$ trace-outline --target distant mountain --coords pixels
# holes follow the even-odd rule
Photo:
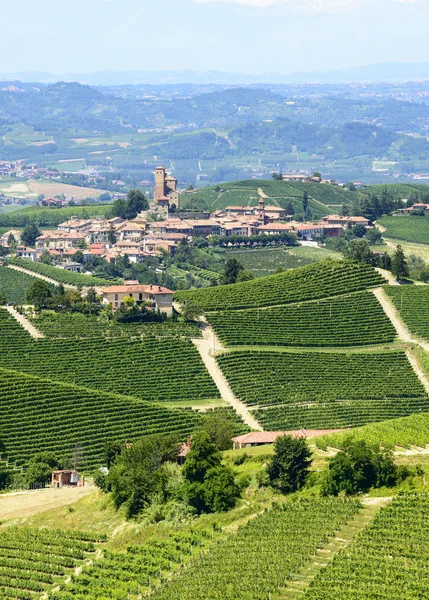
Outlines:
[[[94,86],[106,86],[148,84],[159,85],[184,83],[202,85],[207,84],[240,85],[260,83],[280,84],[285,83],[338,83],[395,81],[400,82],[416,80],[429,80],[429,63],[406,63],[390,62],[337,70],[305,72],[297,72],[289,74],[267,73],[259,74],[230,73],[218,71],[125,71],[121,72],[111,71],[103,71],[92,73],[53,74],[35,71],[11,73],[0,73],[0,81],[21,81],[25,83],[39,82],[44,83],[54,83],[59,81],[72,82],[77,82]]]

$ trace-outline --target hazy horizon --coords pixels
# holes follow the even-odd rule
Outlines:
[[[387,62],[425,62],[429,57],[429,39],[426,34],[426,25],[429,15],[429,4],[422,0],[183,0],[179,3],[172,0],[77,0],[60,6],[56,0],[41,0],[37,5],[29,0],[17,0],[3,8],[3,24],[0,44],[8,58],[0,69],[9,73],[36,71],[56,74],[110,71],[217,71],[248,74],[309,72],[334,70]]]

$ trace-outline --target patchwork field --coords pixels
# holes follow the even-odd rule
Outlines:
[[[251,407],[258,406],[252,412],[266,430],[342,428],[361,425],[429,410],[429,400],[424,389],[403,352],[366,353],[296,352],[277,352],[235,351],[218,356],[217,360],[237,397]]]
[[[331,299],[264,309],[250,309],[238,311],[220,311],[207,314],[208,320],[223,343],[234,346],[239,345],[249,345],[312,346],[354,346],[393,342],[396,335],[394,328],[374,295],[369,292],[359,292],[354,294]]]
[[[23,180],[18,183],[9,181],[3,181],[0,177],[0,192],[8,196],[16,198],[36,198],[41,194],[48,198],[63,194],[68,199],[98,198],[105,190],[75,186],[58,182],[35,180]]]
[[[175,300],[180,303],[187,301],[197,303],[204,311],[231,310],[287,304],[339,295],[378,286],[385,282],[382,276],[371,267],[362,263],[355,263],[344,261],[326,261],[269,277],[242,283],[196,290],[180,291],[175,294]]]

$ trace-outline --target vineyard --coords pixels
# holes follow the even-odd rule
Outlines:
[[[228,345],[250,345],[311,346],[315,347],[330,346],[358,346],[392,342],[396,336],[395,330],[375,296],[369,292],[360,292],[347,296],[343,296],[332,299],[266,309],[251,309],[240,311],[227,311],[208,313],[207,318],[222,342]]]
[[[98,317],[79,313],[59,313],[44,311],[31,318],[35,326],[49,338],[74,338],[83,339],[95,337],[100,338],[132,337],[137,338],[145,337],[166,338],[180,338],[187,339],[201,337],[201,332],[196,324],[177,321],[134,323],[120,323],[116,321],[106,321]]]
[[[332,434],[315,439],[315,443],[318,448],[325,450],[328,446],[342,449],[345,439],[351,436],[357,440],[366,440],[369,444],[381,445],[385,447],[390,447],[399,446],[405,448],[409,448],[412,446],[424,447],[429,444],[429,413],[422,413],[372,424],[359,428],[345,434]]]
[[[0,214],[0,226],[8,228],[15,227],[25,227],[28,222],[36,222],[40,227],[47,228],[51,227],[55,228],[61,223],[68,220],[73,216],[77,216],[81,219],[88,219],[96,217],[109,217],[111,212],[111,205],[98,204],[96,205],[65,207],[56,209],[30,206],[21,210],[7,214]]]
[[[78,576],[72,576],[70,584],[61,586],[61,590],[50,595],[50,600],[98,600],[102,598],[122,599],[139,598],[160,584],[175,571],[190,561],[194,557],[211,541],[212,533],[204,530],[193,531],[191,527],[190,532],[182,532],[171,534],[166,540],[158,541],[151,541],[141,546],[130,546],[126,552],[116,552],[105,549],[103,560],[96,561],[92,566],[84,567],[82,574]]]
[[[403,352],[367,353],[321,353],[313,352],[301,353],[265,351],[236,351],[217,356],[218,363],[237,397],[250,406],[260,407],[253,410],[255,416],[266,430],[283,430],[305,428],[318,429],[357,426],[429,410],[429,401],[424,389]]]
[[[9,302],[13,302],[19,304],[24,304],[26,299],[26,291],[36,279],[28,274],[4,267],[0,267],[0,290],[6,297]]]
[[[196,348],[191,342],[173,338],[158,340],[152,337],[140,340],[124,337],[109,339],[101,337],[88,338],[85,344],[80,344],[74,339],[57,340],[48,338],[35,340],[21,330],[18,339],[13,333],[19,325],[13,325],[13,318],[4,309],[0,313],[1,323],[9,323],[0,329],[0,342],[2,349],[2,367],[75,384],[89,388],[128,395],[147,400],[159,401],[209,399],[219,398],[219,393],[215,384],[209,375]]]
[[[379,219],[378,223],[386,228],[385,237],[390,238],[423,244],[427,244],[429,237],[429,219],[425,217],[415,216],[386,216]]]
[[[414,334],[420,336],[429,341],[429,322],[425,308],[429,303],[429,286],[413,286],[385,286],[386,291],[390,297],[410,331]]]
[[[322,569],[310,585],[304,596],[305,600],[348,600],[352,599],[379,600],[426,600],[429,596],[429,579],[427,574],[429,554],[427,542],[427,533],[429,526],[429,497],[425,494],[411,494],[396,498],[392,503],[380,511],[373,522],[356,537],[349,546],[338,554],[330,565]]]
[[[0,598],[5,599],[32,600],[47,592],[63,580],[66,575],[70,575],[87,558],[93,557],[95,552],[94,542],[104,541],[104,536],[95,536],[88,533],[76,531],[38,529],[27,527],[10,527],[0,531]]]
[[[189,271],[193,274],[200,277],[205,280],[211,283],[215,284],[219,282],[221,276],[220,273],[185,263],[180,263],[180,268]]]
[[[73,272],[49,265],[38,262],[36,263],[30,260],[18,258],[8,259],[10,264],[21,267],[33,272],[50,278],[60,283],[77,286],[109,286],[115,283],[122,282],[122,280],[115,279],[109,280],[93,276]]]
[[[218,600],[222,599],[247,600],[266,600],[277,593],[281,587],[285,586],[293,571],[297,571],[343,525],[353,518],[359,509],[359,503],[353,500],[323,499],[312,498],[311,500],[305,499],[292,503],[278,504],[238,529],[238,532],[216,542],[207,553],[203,553],[191,566],[181,571],[171,581],[167,581],[153,596],[156,600]]]
[[[382,276],[371,267],[363,263],[354,263],[346,261],[324,261],[294,270],[247,282],[201,289],[193,291],[180,291],[175,294],[175,300],[182,303],[186,301],[193,302],[206,311],[210,311],[253,308],[286,304],[319,299],[326,297],[336,296],[381,285],[385,282]]]
[[[191,432],[198,420],[198,415],[190,410],[177,410],[164,408],[157,404],[139,401],[129,398],[52,381],[1,368],[0,373],[0,394],[2,410],[2,435],[6,441],[8,459],[18,465],[26,463],[36,452],[51,451],[70,458],[77,443],[83,451],[83,467],[89,469],[96,467],[103,463],[103,450],[105,442],[115,440],[132,441],[148,434],[178,431],[184,436]]]

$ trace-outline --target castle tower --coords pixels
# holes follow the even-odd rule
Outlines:
[[[154,200],[156,201],[160,198],[165,197],[165,184],[166,172],[164,166],[160,166],[155,169],[155,189]]]
[[[265,205],[264,198],[260,197],[258,205],[258,216],[260,220],[264,223],[265,223]]]

